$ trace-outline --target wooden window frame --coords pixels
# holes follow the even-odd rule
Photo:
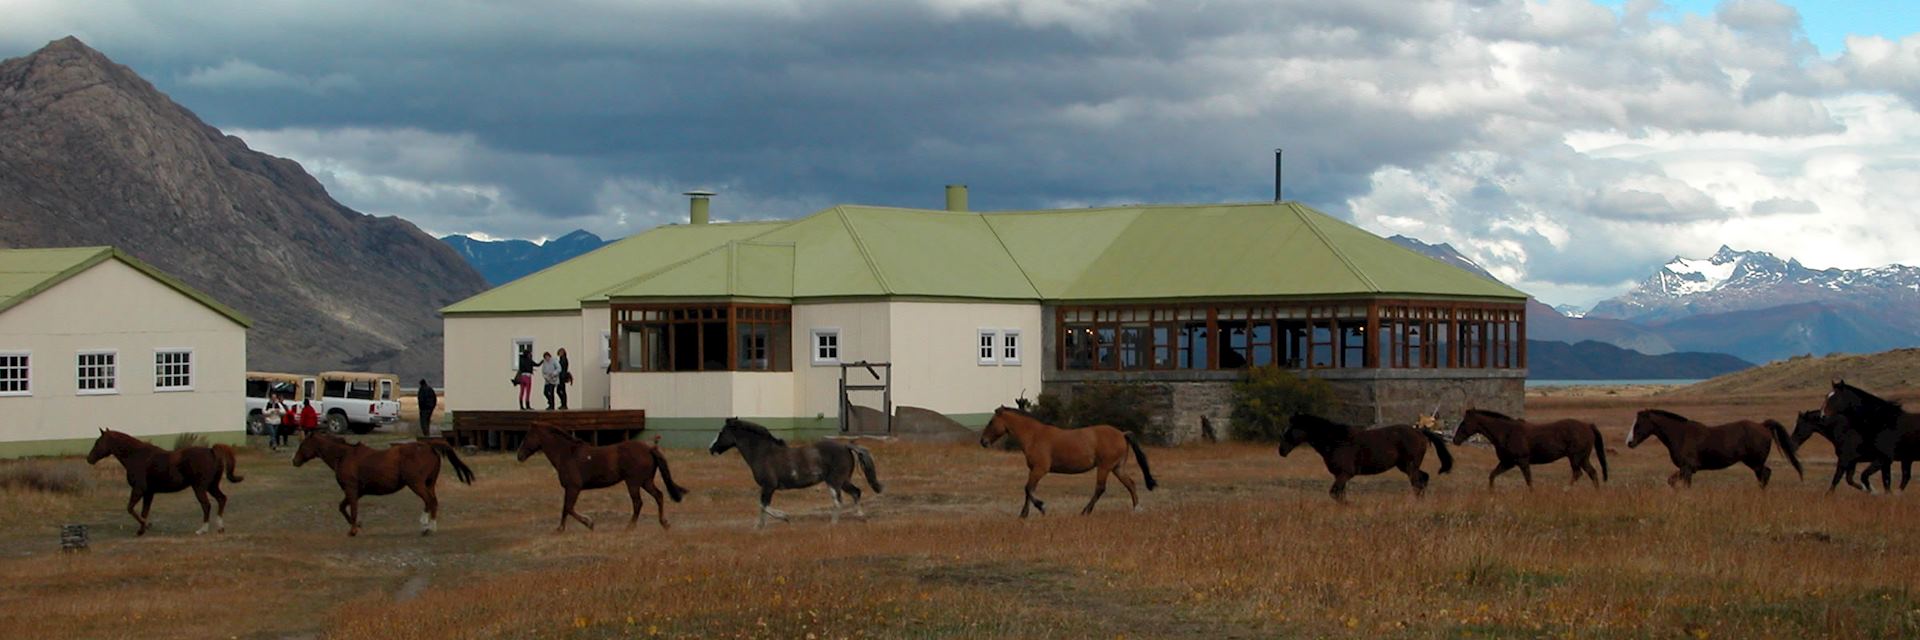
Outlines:
[[[792,368],[792,305],[719,302],[715,303],[647,304],[610,304],[608,340],[611,369],[619,372],[683,373],[717,371],[740,372],[790,372]],[[629,368],[622,346],[629,327],[660,327],[665,368],[643,368],[655,359],[645,343],[639,345],[642,349],[637,367]],[[743,367],[741,363],[741,328],[768,326],[766,368]],[[673,368],[675,357],[675,334],[684,327],[692,327],[695,367],[685,370]],[[723,324],[725,351],[718,360],[720,367],[713,368],[706,365],[716,360],[706,353],[708,326]]]

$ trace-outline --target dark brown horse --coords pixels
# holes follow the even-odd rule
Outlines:
[[[154,495],[192,489],[203,510],[203,525],[194,533],[203,535],[211,527],[217,532],[224,532],[223,513],[229,499],[219,486],[222,474],[231,482],[240,483],[244,477],[235,474],[236,464],[234,450],[223,443],[209,447],[193,446],[170,451],[121,432],[102,429],[86,459],[90,465],[110,455],[123,465],[131,492],[126,511],[139,523],[136,537],[145,533],[152,527],[148,517]],[[209,502],[209,495],[218,502],[217,512]],[[142,505],[138,514],[133,510],[136,503]]]
[[[1708,426],[1668,411],[1648,409],[1639,412],[1628,436],[1628,447],[1633,449],[1650,437],[1658,438],[1668,449],[1670,458],[1678,470],[1668,478],[1669,485],[1676,488],[1683,482],[1690,487],[1693,474],[1698,471],[1724,469],[1736,464],[1744,464],[1752,470],[1762,488],[1766,487],[1772,473],[1766,462],[1776,443],[1797,472],[1805,477],[1791,438],[1781,423],[1770,419],[1763,422],[1739,421],[1716,426]]]
[[[1431,443],[1441,463],[1438,474],[1450,473],[1453,461],[1443,437],[1439,434],[1405,425],[1395,425],[1365,430],[1307,414],[1298,414],[1291,418],[1289,426],[1282,434],[1278,452],[1283,458],[1302,443],[1308,445],[1321,455],[1327,469],[1335,477],[1330,493],[1336,501],[1344,503],[1347,484],[1353,477],[1378,474],[1397,468],[1407,475],[1416,495],[1422,496],[1431,476],[1420,469]]]
[[[856,517],[866,517],[860,505],[862,492],[852,481],[855,464],[864,470],[867,483],[877,495],[883,491],[871,453],[865,447],[834,440],[821,440],[808,445],[788,447],[785,441],[773,435],[763,426],[736,418],[728,418],[709,449],[709,454],[717,456],[731,449],[738,449],[760,489],[760,509],[756,528],[762,527],[769,515],[783,521],[788,519],[786,513],[769,507],[775,490],[801,488],[824,482],[833,500],[832,522],[838,523],[843,494],[852,495]]]
[[[1863,437],[1864,445],[1859,453],[1868,466],[1861,476],[1861,482],[1871,490],[1869,479],[1875,472],[1882,473],[1882,487],[1891,492],[1891,462],[1902,461],[1903,477],[1901,487],[1905,488],[1910,477],[1911,462],[1920,458],[1920,414],[1907,412],[1899,402],[1887,400],[1836,379],[1820,410],[1824,416],[1845,417],[1845,425]]]
[[[669,527],[664,511],[665,502],[654,480],[656,469],[673,501],[680,502],[688,491],[673,482],[665,457],[657,446],[636,440],[630,440],[607,446],[592,446],[566,432],[544,425],[536,424],[528,432],[518,450],[517,459],[523,462],[536,453],[543,453],[555,470],[564,492],[563,506],[556,532],[564,531],[570,516],[590,529],[594,526],[593,521],[578,514],[573,508],[581,491],[609,487],[624,482],[633,507],[628,529],[636,525],[643,509],[642,491],[651,496],[660,507],[659,524],[663,529]]]
[[[1152,492],[1158,484],[1151,474],[1147,458],[1131,434],[1108,425],[1097,425],[1074,429],[1062,429],[1045,423],[1023,410],[1002,406],[997,409],[984,428],[979,443],[984,448],[1010,433],[1023,450],[1029,470],[1020,517],[1028,517],[1030,506],[1045,514],[1044,502],[1035,497],[1034,492],[1040,480],[1049,473],[1075,474],[1096,471],[1095,491],[1081,514],[1089,514],[1104,492],[1109,474],[1116,476],[1130,495],[1134,511],[1139,509],[1139,497],[1133,481],[1120,467],[1130,448],[1142,473],[1146,488]]]
[[[1870,492],[1870,486],[1856,481],[1854,477],[1857,465],[1869,459],[1866,452],[1869,446],[1864,436],[1850,426],[1844,416],[1823,416],[1819,410],[1810,410],[1799,414],[1791,437],[1796,449],[1817,433],[1830,441],[1835,451],[1836,459],[1834,473],[1830,484],[1829,493],[1835,490],[1843,480],[1851,487]]]
[[[1473,435],[1481,435],[1491,442],[1499,462],[1488,476],[1489,489],[1493,487],[1495,478],[1509,469],[1518,468],[1530,489],[1533,483],[1530,466],[1537,464],[1546,464],[1563,458],[1567,459],[1572,470],[1572,483],[1577,483],[1584,473],[1596,487],[1608,473],[1604,443],[1597,427],[1592,423],[1570,419],[1538,424],[1516,419],[1494,411],[1468,409],[1456,429],[1453,444],[1457,446],[1463,444]],[[1589,460],[1590,455],[1598,458],[1601,469],[1597,474]]]
[[[339,437],[324,433],[313,433],[303,440],[293,459],[293,465],[299,467],[311,459],[319,458],[335,472],[336,479],[344,494],[338,509],[350,525],[349,536],[356,536],[360,530],[358,503],[361,497],[392,494],[404,488],[412,490],[423,502],[424,508],[420,520],[422,535],[429,535],[436,529],[439,506],[436,489],[441,457],[445,456],[461,483],[472,484],[474,475],[451,446],[442,441],[399,443],[382,450],[376,450],[359,443],[349,443]]]

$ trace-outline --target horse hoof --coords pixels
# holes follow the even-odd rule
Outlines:
[[[424,537],[429,536],[433,533],[432,529],[424,529],[420,531],[420,535]]]
[[[350,529],[347,535],[350,537],[356,537],[359,532],[359,528],[353,528],[355,529]]]

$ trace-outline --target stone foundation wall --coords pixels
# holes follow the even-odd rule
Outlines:
[[[1325,375],[1336,396],[1328,418],[1341,422],[1370,426],[1410,423],[1437,410],[1440,430],[1451,430],[1467,407],[1487,409],[1523,417],[1524,372],[1508,372],[1400,371],[1335,372],[1343,375]],[[1089,385],[1122,383],[1144,386],[1154,429],[1168,434],[1174,444],[1201,440],[1201,418],[1208,418],[1220,439],[1231,437],[1232,385],[1240,376],[1233,372],[1197,372],[1201,380],[1178,380],[1166,375],[1119,374],[1095,374],[1076,372],[1072,379],[1051,379],[1043,382],[1043,392],[1059,396],[1063,402],[1071,402],[1074,392]]]

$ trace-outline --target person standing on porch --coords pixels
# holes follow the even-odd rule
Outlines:
[[[530,401],[532,386],[532,374],[536,366],[531,355],[531,346],[521,348],[516,370],[514,381],[519,387],[519,396],[520,410],[532,410]]]
[[[555,394],[560,378],[560,369],[559,365],[550,352],[543,352],[539,368],[544,384],[543,394],[546,400],[546,410],[550,411],[555,410]]]
[[[416,399],[418,418],[417,417],[419,435],[423,437],[430,437],[433,413],[437,406],[437,395],[426,379],[420,379]]]
[[[559,372],[559,385],[556,390],[559,401],[559,410],[567,410],[569,403],[567,386],[573,383],[573,377],[570,371],[570,365],[566,349],[564,347],[557,350],[557,357]]]

